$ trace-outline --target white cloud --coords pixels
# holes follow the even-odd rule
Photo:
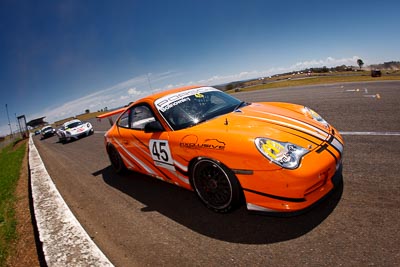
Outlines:
[[[296,63],[291,66],[285,67],[275,67],[265,70],[242,71],[242,72],[236,74],[226,75],[216,75],[211,77],[207,79],[200,80],[194,84],[203,84],[208,85],[228,83],[229,82],[242,80],[268,76],[276,74],[299,70],[314,67],[324,67],[322,66],[332,67],[340,65],[357,65],[356,61],[361,57],[355,56],[348,58],[343,58],[337,59],[330,56],[325,59],[318,59],[308,60]]]
[[[165,73],[155,74],[151,73],[138,76],[105,89],[96,92],[75,100],[67,102],[58,107],[48,108],[36,114],[32,114],[28,117],[34,118],[46,116],[45,120],[51,123],[68,117],[72,117],[82,113],[90,107],[90,111],[95,111],[106,108],[114,108],[125,105],[140,98],[157,91],[164,90],[166,86],[158,87],[153,90],[151,85],[157,85],[169,79],[182,75],[183,74],[173,71],[163,72]]]
[[[269,76],[274,74],[299,70],[307,68],[324,66],[331,67],[339,65],[357,65],[358,56],[337,59],[330,56],[324,59],[315,59],[298,62],[288,67],[275,67],[265,70],[261,70],[243,71],[235,74],[223,75],[215,75],[209,78],[196,81],[180,82],[175,84],[170,82],[171,79],[175,79],[184,74],[172,71],[157,74],[150,73],[138,76],[105,89],[96,92],[75,100],[67,102],[60,106],[46,109],[36,114],[31,114],[28,119],[36,118],[46,116],[46,121],[51,122],[70,117],[83,113],[88,107],[92,111],[96,111],[105,108],[113,108],[125,105],[140,98],[153,93],[172,88],[194,84],[207,85],[213,85],[254,78]],[[6,134],[9,129],[9,125],[2,125],[0,128],[0,134]]]
[[[308,61],[298,62],[290,67],[290,71],[293,70],[298,70],[307,68],[318,67],[324,67],[322,66],[332,67],[340,65],[357,65],[357,59],[359,59],[359,57],[358,56],[354,56],[350,58],[346,58],[336,59],[332,57],[327,57],[326,59],[322,60],[314,60]]]
[[[129,95],[139,95],[143,94],[143,91],[139,91],[135,88],[131,88],[127,91]]]

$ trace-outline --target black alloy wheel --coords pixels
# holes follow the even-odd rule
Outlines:
[[[193,188],[203,203],[209,208],[217,212],[226,213],[234,209],[239,205],[241,197],[241,188],[239,183],[233,172],[223,165],[216,161],[209,159],[203,158],[195,162],[191,170],[190,180]]]
[[[121,157],[119,153],[115,147],[113,145],[109,144],[107,150],[110,161],[113,168],[117,174],[121,174],[125,173],[127,169],[123,162]]]

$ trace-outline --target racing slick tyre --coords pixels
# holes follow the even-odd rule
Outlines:
[[[194,190],[202,202],[210,209],[216,212],[222,213],[226,213],[231,211],[239,206],[241,199],[241,188],[239,183],[233,172],[223,165],[216,161],[210,159],[202,158],[194,163],[191,169],[190,176],[190,181]]]
[[[126,166],[125,166],[119,153],[117,150],[112,144],[108,145],[107,150],[110,161],[113,168],[117,174],[124,174],[127,170]]]

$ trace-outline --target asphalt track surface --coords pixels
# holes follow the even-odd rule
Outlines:
[[[217,214],[204,207],[192,192],[137,173],[121,176],[114,173],[110,166],[103,142],[104,131],[109,128],[108,120],[92,121],[96,131],[94,135],[63,145],[54,137],[42,140],[37,136],[32,138],[53,181],[70,208],[89,235],[115,266],[276,266],[400,266],[400,195],[400,82],[366,82],[266,90],[250,92],[239,92],[234,95],[245,101],[277,101],[297,103],[311,107],[344,134],[345,144],[343,178],[343,185],[325,200],[307,213],[295,217],[283,218],[249,214],[243,207],[229,214]]]

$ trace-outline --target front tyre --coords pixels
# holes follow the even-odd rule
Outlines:
[[[107,150],[110,161],[113,168],[117,174],[122,174],[126,172],[128,170],[123,162],[121,157],[118,151],[112,144],[108,145]]]
[[[222,213],[228,213],[239,206],[241,197],[241,187],[236,177],[228,168],[216,161],[209,159],[201,159],[194,163],[191,169],[190,178],[191,185],[198,196],[205,205],[212,210]]]

